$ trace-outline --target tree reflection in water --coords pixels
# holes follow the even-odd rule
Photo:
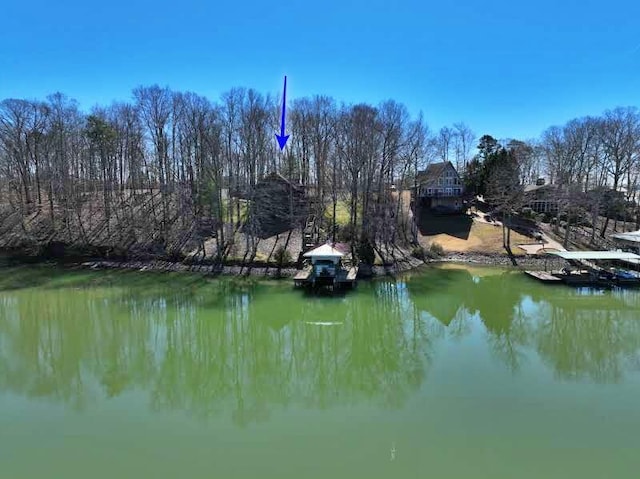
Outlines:
[[[149,395],[151,407],[157,410],[183,410],[201,418],[216,414],[230,415],[237,425],[265,420],[274,410],[291,406],[320,409],[365,402],[384,407],[399,407],[425,383],[436,342],[456,340],[480,326],[491,352],[515,374],[534,353],[563,380],[620,381],[629,370],[640,364],[639,292],[618,291],[599,294],[566,288],[549,288],[512,273],[477,274],[473,269],[433,269],[401,279],[362,283],[359,289],[343,297],[309,297],[292,290],[289,284],[247,284],[237,281],[133,275],[116,276],[110,287],[82,285],[92,278],[83,276],[82,282],[67,281],[55,285],[39,282],[36,289],[8,290],[0,294],[0,390],[23,396],[61,401],[81,410],[100,398],[115,398],[132,391]]]
[[[431,270],[409,279],[408,288],[418,308],[436,318],[446,326],[455,325],[462,315],[467,323],[477,314],[488,334],[488,344],[494,354],[513,372],[517,372],[527,355],[535,352],[562,379],[586,379],[598,382],[616,382],[621,380],[625,372],[636,368],[640,361],[640,293],[636,290],[604,291],[547,286],[527,279],[517,272],[502,272],[496,269],[493,273],[478,277],[472,269],[455,269]],[[456,331],[470,331],[456,324]]]
[[[0,389],[21,395],[59,400],[81,409],[100,397],[115,398],[128,391],[147,391],[152,409],[181,409],[200,417],[229,412],[238,425],[266,419],[274,408],[294,405],[311,408],[326,408],[368,400],[385,407],[399,407],[423,382],[427,372],[432,344],[427,325],[418,320],[402,283],[382,282],[364,286],[361,291],[342,298],[307,298],[285,285],[260,284],[238,287],[234,282],[223,280],[184,292],[181,288],[143,291],[138,288],[40,289],[6,293],[0,299]],[[318,326],[318,322],[336,322],[336,326]]]
[[[618,382],[623,379],[625,372],[635,367],[640,359],[640,315],[637,309],[632,309],[620,302],[612,302],[605,308],[582,298],[569,296],[564,298],[548,301],[535,319],[536,327],[535,346],[541,356],[554,370],[561,379],[574,379],[588,378],[597,382]]]

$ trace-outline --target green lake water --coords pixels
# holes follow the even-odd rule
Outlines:
[[[0,478],[332,478],[640,478],[640,290],[603,291],[542,285],[519,274],[496,269],[434,268],[393,280],[362,281],[356,290],[340,297],[313,297],[291,287],[290,281],[249,283],[230,279],[214,280],[192,275],[112,272],[74,272],[38,267],[1,269],[0,286]]]

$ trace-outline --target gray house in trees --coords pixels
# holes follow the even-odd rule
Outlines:
[[[416,179],[416,191],[415,193],[418,205],[424,207],[445,212],[460,212],[463,208],[463,201],[464,187],[461,179],[457,171],[450,161],[429,164],[425,170],[418,172]]]
[[[524,188],[524,192],[525,206],[530,208],[537,213],[551,213],[556,214],[558,210],[558,189],[557,185],[551,184],[547,184],[545,178],[539,178],[535,184],[525,185]]]

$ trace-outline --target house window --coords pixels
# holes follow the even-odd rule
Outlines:
[[[438,185],[442,185],[442,178],[440,178],[442,177],[438,178]]]
[[[452,188],[446,188],[446,190],[445,191],[447,196],[451,196],[452,194]]]
[[[432,194],[432,188],[428,188],[427,190],[427,194],[430,195]]]

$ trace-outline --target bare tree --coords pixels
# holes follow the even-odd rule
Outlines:
[[[439,131],[437,137],[436,136],[438,154],[442,161],[450,161],[450,153],[453,146],[454,138],[456,134],[455,130],[448,127],[442,127]]]
[[[476,137],[473,131],[463,122],[453,123],[454,136],[453,137],[455,157],[455,166],[458,171],[464,171],[470,158],[470,154]]]
[[[601,139],[604,149],[605,167],[611,178],[613,191],[618,191],[624,180],[629,178],[629,174],[640,155],[640,117],[636,108],[615,108],[617,109],[605,112],[602,122]],[[609,215],[607,215],[601,233],[601,238],[605,237],[609,221]]]

